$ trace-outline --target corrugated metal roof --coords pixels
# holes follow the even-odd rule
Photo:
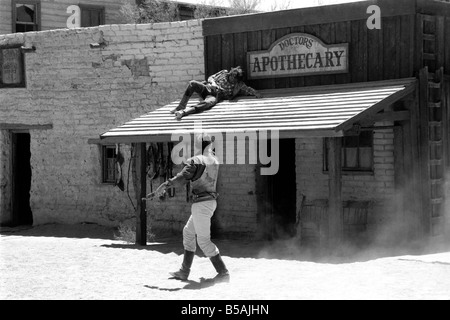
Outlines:
[[[180,120],[176,120],[169,110],[178,104],[178,100],[172,103],[130,121],[101,135],[101,138],[113,142],[140,142],[162,140],[170,140],[170,136],[174,133],[181,134],[192,133],[201,120],[202,131],[227,133],[228,132],[242,132],[278,129],[282,137],[296,136],[331,136],[342,135],[341,130],[350,123],[358,121],[366,115],[375,113],[412,92],[415,88],[416,78],[406,79],[338,85],[269,90],[261,91],[263,98],[257,99],[253,97],[240,97],[233,102],[223,101],[211,109],[199,114],[188,115]],[[199,99],[191,99],[188,105],[195,105]]]

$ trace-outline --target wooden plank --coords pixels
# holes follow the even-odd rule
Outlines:
[[[98,144],[100,145],[123,144],[160,142],[165,142],[172,141],[172,134],[164,133],[166,134],[154,134],[150,135],[145,133],[140,135],[137,133],[124,136],[114,136],[112,135],[103,137]],[[343,131],[336,131],[332,128],[325,128],[323,129],[307,129],[303,130],[293,129],[287,129],[279,132],[279,136],[281,139],[290,138],[299,138],[322,137],[343,137]],[[192,131],[185,133],[188,134],[192,133]],[[268,128],[267,130],[272,130],[272,128]],[[246,132],[244,131],[238,131],[241,132]]]
[[[207,45],[208,47],[208,54],[212,55],[207,57],[207,68],[205,76],[205,80],[210,76],[215,73],[222,69],[222,40],[220,35],[216,36],[208,37]]]
[[[427,68],[420,69],[419,80],[419,123],[419,157],[418,159],[420,167],[420,175],[422,190],[419,196],[423,198],[422,203],[421,223],[423,232],[423,236],[429,236],[431,232],[430,216],[431,208],[430,200],[431,198],[429,164],[429,135],[428,124],[429,120],[428,103],[428,72]]]
[[[225,132],[237,130],[240,132],[247,132],[258,130],[266,130],[271,129],[284,130],[295,129],[300,130],[325,128],[338,128],[335,130],[339,130],[338,125],[345,119],[327,120],[319,120],[306,120],[299,123],[298,122],[282,123],[274,123],[270,122],[266,124],[250,124],[234,123],[221,126],[222,125],[216,125],[208,126],[206,125],[202,126],[202,130]],[[179,130],[177,127],[176,131],[165,130],[161,130],[150,128],[146,128],[127,130],[122,130],[112,131],[101,136],[105,137],[113,135],[120,136],[146,134],[150,135],[157,134],[165,134],[169,132],[173,132],[173,134],[183,134],[187,132],[192,132],[195,128],[194,127],[184,130]]]
[[[398,68],[397,63],[397,58],[396,45],[398,40],[400,40],[396,36],[396,18],[392,17],[384,19],[383,24],[383,53],[384,58],[383,67],[383,79],[393,79],[397,78],[396,69]]]
[[[438,1],[420,0],[416,0],[417,2],[417,12],[419,13],[432,15],[437,16],[450,16],[450,5],[447,3],[443,1]]]
[[[182,127],[194,121],[202,121],[202,124],[213,124],[219,122],[237,121],[241,122],[258,120],[262,121],[271,120],[292,120],[307,118],[338,116],[339,117],[354,116],[362,112],[383,101],[383,99],[378,99],[374,101],[355,104],[347,103],[343,102],[321,106],[320,104],[316,107],[306,104],[302,107],[298,107],[294,104],[288,104],[279,106],[267,107],[259,106],[253,107],[258,110],[251,110],[251,104],[247,110],[242,108],[230,110],[230,112],[221,112],[213,115],[208,113],[198,114],[183,118],[180,122],[170,118],[152,117],[134,120],[127,123],[121,126],[111,130],[144,126],[150,126],[165,128],[166,126],[173,127]],[[370,116],[377,112],[373,111],[365,116]]]
[[[407,86],[388,90],[360,92],[359,91],[336,93],[338,94],[326,93],[297,96],[275,97],[270,97],[258,99],[240,99],[230,102],[224,101],[214,107],[213,111],[207,111],[195,114],[196,117],[208,117],[221,116],[225,113],[229,113],[247,110],[256,113],[262,109],[277,109],[281,110],[286,109],[283,105],[288,105],[302,109],[309,108],[334,107],[339,107],[339,105],[347,105],[350,107],[366,106],[380,101],[393,94],[408,90]],[[163,120],[174,120],[174,117],[168,111],[172,105],[168,105],[130,121],[134,121],[138,119],[142,120],[149,118]]]
[[[395,212],[397,212],[399,217],[404,221],[408,221],[405,213],[409,211],[405,206],[405,198],[408,198],[406,190],[405,192],[406,185],[406,180],[410,172],[406,171],[405,158],[404,142],[405,138],[403,134],[403,130],[401,126],[394,127],[394,175],[395,197],[396,200],[394,204],[395,208]],[[406,239],[407,230],[404,225],[403,228],[399,231],[403,234],[399,235],[401,239]]]
[[[226,118],[222,119],[218,118],[205,118],[202,122],[202,126],[216,126],[219,124],[240,124],[244,125],[253,123],[258,124],[272,124],[277,121],[286,122],[293,122],[295,123],[310,119],[330,120],[337,119],[347,119],[355,116],[359,113],[367,109],[368,108],[362,108],[354,109],[349,111],[344,108],[343,110],[331,111],[322,110],[312,111],[308,110],[295,112],[283,111],[281,115],[275,114],[271,111],[267,112],[262,115],[258,114],[251,114],[241,113],[242,117],[230,115],[226,115]],[[122,131],[147,128],[150,129],[168,129],[166,130],[182,128],[191,122],[185,122],[183,126],[173,122],[160,123],[156,120],[141,122],[137,122],[121,126],[109,131]],[[387,114],[368,115],[363,119],[373,121],[373,119],[393,119],[403,120],[408,115],[405,113],[393,113]]]
[[[365,121],[377,122],[382,121],[402,121],[410,119],[410,112],[406,110],[407,111],[394,111],[390,112],[378,113],[374,115],[367,116],[364,120]]]
[[[367,77],[367,81],[374,81],[383,80],[383,50],[384,46],[383,37],[383,24],[381,29],[372,29],[367,31],[367,41],[368,45],[367,54],[367,67],[369,71]]]
[[[445,104],[443,108],[443,115],[442,119],[444,136],[444,156],[446,168],[447,173],[450,168],[450,112],[450,80],[445,80],[443,90],[444,88],[444,100]],[[450,179],[450,177],[447,177],[447,180]],[[450,194],[447,196],[450,197]],[[448,198],[447,201],[450,201]]]
[[[144,143],[157,142],[166,142],[171,141],[172,134],[165,133],[164,134],[144,135],[140,135],[116,136],[111,135],[109,136],[101,137],[100,145],[117,144],[126,144],[141,143],[146,142]]]
[[[424,16],[420,14],[416,14],[415,33],[416,36],[415,41],[415,57],[414,55],[415,65],[414,70],[418,71],[419,70],[424,67],[423,66],[423,32]]]
[[[136,217],[136,244],[144,246],[146,245],[147,225],[146,202],[141,199],[145,198],[147,193],[146,182],[146,162],[147,164],[146,155],[146,143],[135,143],[134,146],[135,153],[135,157],[133,161],[133,165],[134,169],[133,180],[135,188],[136,198],[137,202]]]
[[[234,41],[233,34],[225,34],[223,35],[222,36],[222,41],[221,45],[222,51],[221,49],[222,57],[221,65],[220,69],[225,69],[230,70],[233,66],[234,68]]]
[[[366,20],[361,20],[357,21],[352,21],[352,46],[354,40],[354,45],[353,49],[355,50],[353,60],[355,64],[352,71],[352,82],[366,82],[368,78],[367,59],[367,31]]]
[[[333,127],[337,126],[342,122],[352,117],[352,115],[346,115],[348,116],[334,117],[311,117],[307,118],[290,120],[291,119],[280,119],[275,122],[273,121],[250,121],[244,122],[238,121],[222,122],[218,125],[212,124],[206,124],[202,125],[202,129],[216,130],[220,131],[233,128],[238,129],[236,128],[252,130],[266,128],[296,128],[300,129],[304,127],[313,127],[326,126]],[[111,133],[122,134],[147,131],[150,132],[169,132],[171,131],[163,127],[143,126],[137,127],[119,128]],[[179,128],[173,128],[176,130]]]
[[[414,61],[415,39],[415,15],[410,15],[406,16],[401,16],[401,36],[402,40],[401,45],[401,66],[400,77],[409,77],[414,76]]]
[[[234,34],[234,45],[233,43],[234,51],[234,66],[241,66],[243,70],[246,70],[247,60],[247,33],[236,33],[238,34]]]
[[[324,120],[330,119],[341,118],[345,119],[354,116],[370,107],[369,105],[359,108],[353,108],[349,110],[345,108],[338,110],[323,110],[319,109],[315,110],[298,110],[292,111],[286,110],[282,110],[275,114],[273,113],[277,110],[263,110],[264,114],[256,113],[252,113],[240,112],[236,115],[230,114],[223,115],[223,117],[207,118],[206,117],[202,118],[202,125],[213,125],[219,123],[234,123],[234,122],[243,124],[250,123],[271,123],[279,121],[295,122],[310,119],[316,119],[316,118]],[[122,130],[130,130],[142,128],[147,128],[176,129],[182,127],[174,120],[169,120],[164,123],[162,123],[156,119],[145,121],[136,121],[132,123],[121,126],[109,131]],[[377,118],[390,118],[388,114],[384,115],[381,115]],[[371,121],[373,117],[370,114],[367,118]],[[187,124],[190,122],[185,122],[183,123]]]
[[[407,86],[395,87],[383,89],[362,91],[361,90],[343,91],[334,93],[324,92],[317,94],[315,93],[298,95],[282,96],[278,97],[265,95],[264,98],[259,99],[253,98],[239,98],[230,102],[224,101],[216,105],[213,110],[218,111],[220,110],[227,111],[231,109],[235,110],[243,108],[246,106],[253,107],[265,107],[278,106],[282,108],[284,103],[293,104],[297,104],[299,107],[320,106],[332,105],[332,103],[342,103],[351,105],[355,103],[362,103],[364,104],[379,101],[395,93],[407,90],[410,85]],[[167,111],[171,108],[161,108],[145,115],[142,117],[151,117],[157,115],[163,116],[167,118],[174,119],[172,115]],[[204,112],[196,115],[208,114]],[[216,114],[211,111],[209,114]]]
[[[420,221],[422,213],[422,207],[423,197],[418,196],[422,191],[421,174],[419,157],[420,153],[419,146],[419,140],[420,130],[418,130],[420,118],[419,109],[419,90],[417,90],[415,94],[415,99],[410,102],[407,106],[411,114],[411,119],[409,125],[405,125],[404,129],[405,135],[404,148],[405,146],[405,161],[406,167],[405,171],[410,173],[408,183],[408,198],[405,199],[408,210],[408,220],[407,218],[409,228],[408,233],[410,240],[416,240],[423,236],[423,229]]]
[[[395,171],[397,171],[396,167],[403,166],[402,171],[401,171],[404,175],[403,177],[399,177],[399,179],[403,179],[403,183],[404,193],[402,205],[403,209],[402,214],[406,223],[405,226],[405,240],[413,240],[416,227],[414,222],[418,206],[416,204],[417,199],[416,194],[416,188],[417,183],[415,178],[416,174],[413,163],[415,161],[413,147],[414,138],[411,129],[413,120],[409,122],[401,122],[403,137],[402,141],[403,159],[402,159],[394,154],[394,161]],[[395,187],[398,192],[401,192],[402,185],[397,186],[397,183]],[[404,161],[401,163],[397,163],[397,161]]]
[[[343,22],[339,22],[335,23],[335,39],[336,43],[351,43],[351,23],[350,21],[347,21]],[[335,80],[337,84],[340,84],[347,83],[351,82],[351,76],[350,69],[348,73],[343,74],[339,74],[335,75]],[[352,54],[350,51],[350,55]]]
[[[341,138],[327,138],[328,148],[328,164],[329,186],[329,197],[328,201],[329,205],[328,212],[328,228],[329,232],[328,236],[329,244],[335,246],[340,244],[343,236],[343,213],[342,196],[341,155]]]
[[[435,45],[436,45],[435,49],[436,57],[436,70],[437,70],[445,65],[444,64],[445,46],[444,48],[445,42],[444,17],[440,16],[436,16],[436,34],[435,32],[436,39]]]
[[[250,106],[254,107],[261,106],[282,106],[283,103],[300,104],[303,106],[313,106],[316,104],[330,104],[330,99],[334,102],[348,102],[349,104],[360,101],[361,102],[367,101],[369,102],[384,98],[394,93],[404,90],[411,85],[406,84],[403,86],[399,86],[382,88],[370,90],[357,89],[351,90],[336,90],[335,92],[323,91],[319,93],[303,91],[303,93],[286,91],[285,94],[282,93],[274,95],[266,91],[261,91],[264,97],[260,99],[249,97],[240,97],[232,101],[224,101],[218,104],[214,108],[215,111],[241,108],[244,106]],[[164,107],[160,108],[148,113],[141,117],[151,117],[158,115],[173,119],[173,116],[167,111],[173,106],[178,105],[178,103],[169,104]],[[191,100],[188,106],[197,104]]]
[[[257,201],[256,204],[257,209],[256,216],[257,221],[258,225],[258,239],[268,239],[271,234],[270,218],[271,214],[271,206],[269,202],[270,197],[270,193],[269,176],[260,174],[261,168],[265,166],[260,163],[259,159],[256,165],[255,184],[255,192]]]
[[[309,87],[295,88],[277,89],[273,89],[259,90],[264,94],[265,98],[267,96],[273,95],[278,97],[296,94],[300,95],[301,94],[317,92],[322,93],[326,93],[326,91],[332,91],[339,92],[347,90],[353,90],[358,89],[365,90],[369,88],[374,88],[383,87],[408,85],[417,80],[414,76],[410,78],[400,79],[392,79],[380,81],[376,81],[368,83],[367,82],[338,84],[332,85],[313,86]],[[248,97],[239,97],[239,100],[244,99],[252,99]],[[172,102],[172,104],[177,104],[179,100]]]
[[[373,102],[367,103],[362,103],[353,105],[343,102],[335,105],[314,107],[306,105],[299,108],[295,105],[287,104],[283,106],[271,107],[255,107],[257,110],[236,109],[231,112],[222,112],[213,116],[208,114],[200,114],[194,115],[189,118],[186,117],[180,122],[170,118],[163,118],[153,117],[134,120],[119,127],[116,129],[124,128],[128,128],[144,126],[165,128],[166,126],[171,127],[181,127],[195,120],[202,121],[202,124],[212,124],[215,122],[220,122],[237,121],[241,122],[258,120],[262,121],[271,120],[291,120],[307,118],[338,116],[338,117],[347,116],[354,116],[361,112],[382,101],[384,99],[380,99]],[[367,117],[369,117],[373,114],[368,114]]]
[[[395,61],[396,64],[395,69],[395,78],[400,78],[401,62],[402,59],[401,54],[401,44],[402,40],[401,29],[401,16],[399,16],[394,18],[395,22],[395,32],[394,36],[396,40],[396,44],[395,48],[396,52]]]
[[[299,122],[283,123],[277,124],[277,123],[255,124],[247,124],[233,123],[225,125],[220,124],[218,125],[206,125],[202,126],[202,130],[210,132],[220,132],[224,133],[229,132],[253,132],[259,130],[268,130],[272,129],[283,130],[306,130],[310,129],[333,128],[339,130],[338,126],[344,119],[323,120],[317,119],[319,120],[311,120]],[[113,130],[102,135],[101,137],[118,136],[149,135],[162,135],[166,134],[181,135],[194,131],[197,128],[193,125],[185,128],[176,128],[171,130],[165,129],[143,128],[135,128],[127,130],[125,129],[121,129]]]
[[[371,114],[377,113],[378,112],[384,108],[397,101],[405,97],[409,94],[413,92],[415,90],[415,86],[411,86],[406,89],[400,92],[395,93],[383,100],[381,102],[374,105],[369,109],[367,109],[351,119],[352,124],[353,123],[362,119]],[[350,125],[349,121],[343,123],[335,129],[344,130]]]
[[[358,20],[367,20],[368,16],[366,12],[369,5],[378,5],[381,9],[381,17],[386,17],[415,14],[415,0],[398,0],[394,1],[388,0],[372,0],[370,1],[358,2],[335,5],[322,6],[264,13],[224,17],[213,19],[207,19],[203,21],[203,34],[206,36],[229,33],[247,32],[259,30],[275,29],[286,27],[294,27],[300,25],[307,25],[331,23]]]
[[[444,36],[445,40],[444,49],[444,71],[446,74],[450,74],[450,16],[446,16],[444,22]]]

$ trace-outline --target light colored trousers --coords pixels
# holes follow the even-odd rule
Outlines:
[[[216,200],[209,200],[207,201],[193,203],[191,209],[191,215],[183,230],[183,241],[184,249],[188,251],[195,252],[196,250],[196,241],[201,249],[206,257],[212,257],[220,253],[214,242],[211,242],[210,235],[211,219],[217,206]]]

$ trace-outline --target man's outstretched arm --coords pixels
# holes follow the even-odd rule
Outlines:
[[[233,93],[233,96],[229,99],[231,100],[240,95],[254,96],[257,98],[262,98],[262,95],[256,90],[251,87],[247,86],[246,84],[242,82],[239,86],[237,86]]]
[[[169,187],[177,185],[184,185],[187,181],[192,180],[196,173],[198,169],[197,165],[195,164],[191,161],[192,162],[187,163],[179,173],[173,177],[164,182],[152,193],[147,196],[160,196],[164,194],[165,190]]]

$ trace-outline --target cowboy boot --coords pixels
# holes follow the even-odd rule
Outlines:
[[[217,255],[210,258],[211,261],[214,267],[218,273],[213,279],[214,282],[229,282],[230,280],[230,275],[219,253]]]
[[[177,120],[181,120],[181,118],[187,115],[196,113],[196,108],[194,107],[189,107],[183,110],[177,111],[175,112],[175,116]]]
[[[177,271],[168,273],[174,278],[180,280],[187,280],[188,277],[190,272],[190,269],[192,265],[195,254],[195,252],[185,250],[182,264],[181,268]]]
[[[185,109],[188,102],[190,98],[191,97],[185,94],[180,101],[178,106],[170,110],[170,111],[172,114],[177,112],[177,111]]]

